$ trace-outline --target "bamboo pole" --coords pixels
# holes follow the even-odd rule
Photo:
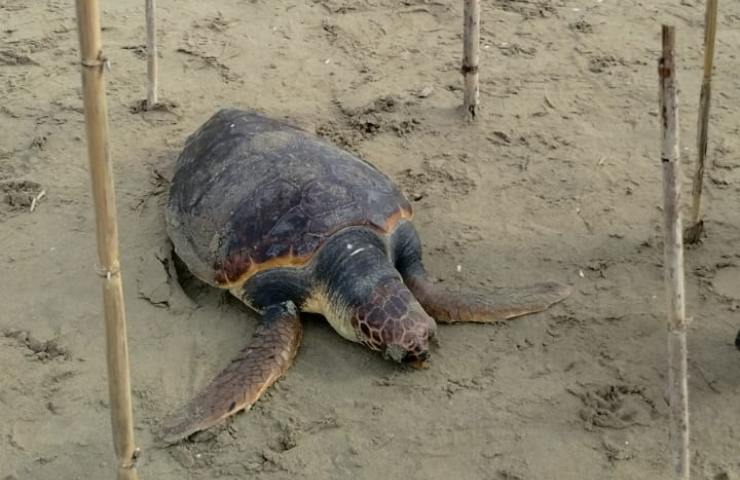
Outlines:
[[[82,73],[82,79],[89,163],[96,220],[98,254],[101,270],[105,319],[106,355],[114,448],[117,458],[117,480],[138,480],[135,466],[136,449],[134,445],[133,424],[124,304],[119,259],[115,196],[108,139],[108,124],[105,94],[104,67],[108,64],[102,51],[99,4],[97,0],[76,0]]]
[[[683,232],[686,243],[696,243],[700,240],[703,229],[703,221],[701,217],[701,196],[703,188],[703,180],[708,141],[708,129],[711,95],[711,83],[717,23],[718,0],[707,0],[705,19],[704,50],[704,59],[697,132],[697,168],[693,179],[692,196],[691,225]]]
[[[146,109],[152,109],[158,102],[158,62],[156,38],[156,33],[155,0],[147,0],[145,5],[146,11],[147,47],[147,73],[148,81],[147,102]]]
[[[478,117],[480,106],[479,81],[479,54],[480,32],[480,0],[464,0],[464,13],[463,58],[461,70],[464,78],[464,114],[465,118],[468,122],[472,122]]]
[[[687,322],[685,310],[684,271],[682,229],[680,210],[680,177],[677,85],[675,55],[675,27],[662,25],[662,56],[659,63],[661,127],[661,160],[663,175],[664,231],[664,272],[668,304],[668,354],[670,413],[670,442],[675,479],[688,480],[690,472],[688,391],[687,376],[687,347],[686,336]]]

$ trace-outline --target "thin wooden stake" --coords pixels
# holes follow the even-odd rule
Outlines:
[[[461,71],[464,78],[464,111],[465,119],[470,122],[476,120],[479,114],[480,105],[479,82],[479,57],[480,29],[480,0],[464,0],[464,46],[463,59]]]
[[[82,71],[82,78],[89,162],[95,211],[98,254],[103,285],[103,295],[105,318],[106,354],[114,447],[118,462],[117,471],[117,480],[138,480],[135,466],[136,450],[134,440],[125,315],[119,259],[115,196],[108,139],[108,124],[104,74],[107,62],[102,50],[99,4],[97,0],[76,0]]]
[[[687,376],[687,345],[686,338],[687,322],[685,310],[684,269],[683,253],[682,226],[680,211],[680,180],[678,110],[674,27],[662,25],[662,56],[659,63],[661,128],[661,160],[663,175],[665,282],[668,300],[668,355],[670,410],[670,442],[675,479],[688,480],[690,472],[688,391]]]
[[[686,243],[699,243],[703,229],[703,221],[701,217],[701,196],[703,188],[703,180],[708,141],[708,128],[711,94],[711,82],[714,56],[717,21],[718,0],[707,0],[705,20],[703,77],[701,87],[697,134],[697,168],[693,179],[692,196],[691,225],[683,232]]]
[[[148,81],[147,102],[146,109],[152,109],[158,102],[158,57],[156,39],[156,33],[155,0],[146,0],[146,18],[147,40],[147,73]]]

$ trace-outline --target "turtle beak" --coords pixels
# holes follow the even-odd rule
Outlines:
[[[429,353],[426,351],[419,353],[414,353],[406,351],[399,345],[389,345],[384,352],[384,357],[388,358],[399,363],[418,369],[428,368]]]
[[[403,363],[415,369],[425,369],[429,368],[428,354],[424,354],[423,359],[419,358],[415,358],[412,360],[405,360]]]
[[[429,353],[425,351],[418,354],[406,353],[402,359],[402,363],[416,369],[424,369],[428,368]]]
[[[429,368],[429,366],[428,361],[415,361],[407,364],[409,365],[409,366],[415,369],[425,369]]]

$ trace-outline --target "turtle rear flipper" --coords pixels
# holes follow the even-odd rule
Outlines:
[[[491,323],[533,313],[541,312],[570,295],[571,287],[554,282],[544,282],[527,286],[494,288],[484,293],[476,292],[454,291],[432,281],[424,274],[416,274],[405,279],[409,287],[428,314],[439,322],[446,323],[466,322]]]
[[[302,333],[302,327],[297,310],[292,302],[270,306],[264,310],[263,321],[257,329],[251,343],[199,393],[182,409],[165,420],[159,438],[166,443],[175,443],[197,432],[208,428],[239,411],[250,408],[268,387],[274,383],[290,366],[297,352]]]

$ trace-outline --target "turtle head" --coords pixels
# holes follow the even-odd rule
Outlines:
[[[400,278],[393,277],[381,280],[375,285],[365,302],[356,309],[352,321],[360,341],[371,349],[381,351],[386,358],[418,368],[425,366],[429,356],[429,345],[436,333],[436,325],[433,319],[428,315],[406,287]]]
[[[389,262],[385,243],[370,229],[349,229],[336,235],[323,246],[316,260],[315,274],[323,290],[313,306],[310,300],[309,307],[323,313],[335,330],[347,339],[361,343],[395,361],[421,367],[429,356],[429,344],[436,331],[436,323],[425,311],[407,287],[394,265]]]

